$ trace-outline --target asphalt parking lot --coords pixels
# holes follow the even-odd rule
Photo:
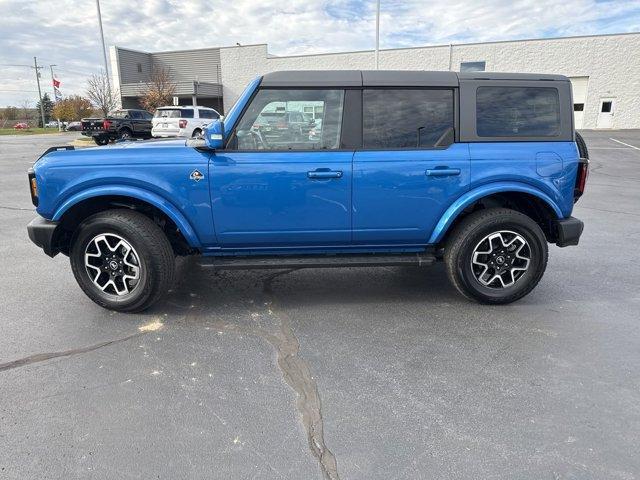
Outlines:
[[[441,265],[424,270],[409,268],[331,269],[215,273],[193,265],[183,265],[182,280],[160,305],[141,315],[118,314],[101,309],[85,297],[76,284],[65,256],[50,259],[28,240],[25,227],[34,215],[28,192],[25,170],[47,146],[70,142],[77,134],[0,138],[0,451],[0,478],[267,479],[640,479],[640,131],[585,131],[592,161],[587,191],[573,212],[587,225],[579,247],[560,249],[552,245],[547,273],[535,291],[516,304],[498,307],[480,306],[463,299],[451,288]]]

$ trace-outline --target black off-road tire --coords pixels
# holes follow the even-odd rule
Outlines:
[[[589,155],[586,143],[584,139],[580,133],[576,132],[575,131],[576,142],[580,157],[580,158],[589,159]]]
[[[70,253],[70,260],[73,273],[79,285],[87,296],[97,304],[108,309],[124,312],[140,312],[150,307],[172,286],[175,272],[175,258],[173,250],[164,232],[150,219],[139,212],[123,209],[115,209],[98,213],[87,218],[76,230]],[[103,291],[94,284],[85,266],[85,252],[89,244],[96,236],[102,234],[113,234],[119,236],[131,245],[139,258],[140,272],[139,284],[128,293],[123,295],[110,294]]]
[[[133,134],[131,130],[126,127],[122,127],[118,132],[118,137],[117,137],[119,141],[129,140],[133,138]]]
[[[103,146],[108,144],[109,142],[109,138],[107,137],[100,136],[97,136],[93,137],[94,142],[99,146]]]
[[[504,208],[492,208],[475,212],[464,218],[451,234],[445,247],[444,259],[448,276],[454,287],[467,298],[486,304],[507,304],[520,299],[532,291],[543,276],[548,261],[548,248],[545,236],[538,224],[529,217],[519,212]],[[474,275],[471,264],[474,250],[487,235],[500,231],[515,232],[523,237],[529,246],[531,256],[528,268],[510,287],[492,288],[483,285]]]

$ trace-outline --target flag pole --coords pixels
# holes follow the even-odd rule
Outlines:
[[[378,70],[379,68],[379,44],[380,22],[380,0],[377,0],[376,13],[376,36],[375,59],[375,69]]]

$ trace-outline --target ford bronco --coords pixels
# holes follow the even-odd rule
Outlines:
[[[72,147],[53,148],[42,154],[28,174],[32,199],[39,215],[28,225],[29,238],[49,255],[68,254],[73,273],[83,291],[97,304],[119,311],[141,311],[154,303],[172,286],[176,255],[199,255],[199,263],[218,269],[398,265],[427,265],[442,259],[453,286],[466,297],[483,303],[504,304],[524,297],[538,284],[547,266],[548,242],[561,247],[578,244],[584,223],[571,216],[573,205],[583,193],[588,171],[588,155],[583,139],[574,131],[571,84],[566,77],[557,75],[399,71],[296,71],[269,73],[250,82],[226,117],[209,125],[200,139],[124,143],[75,151]],[[264,132],[258,119],[297,111],[314,124],[314,135],[291,136],[287,129]]]

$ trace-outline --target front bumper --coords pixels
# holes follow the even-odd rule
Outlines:
[[[56,230],[60,222],[49,221],[41,217],[36,217],[28,224],[27,229],[30,240],[44,251],[49,256],[53,257],[60,251],[56,244]]]
[[[584,225],[582,221],[573,217],[567,218],[555,221],[555,225],[557,241],[556,245],[560,247],[573,246],[578,245],[580,237],[583,231]]]

